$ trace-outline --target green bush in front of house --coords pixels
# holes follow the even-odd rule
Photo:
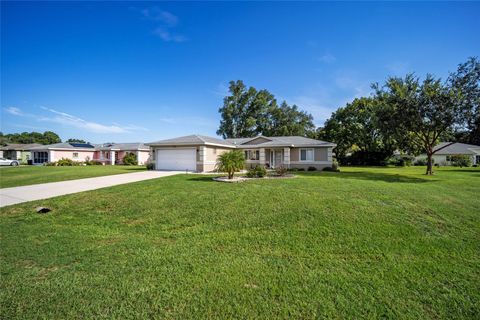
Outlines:
[[[77,166],[84,165],[84,163],[79,161],[75,161],[71,159],[67,158],[62,158],[56,162],[56,166]]]
[[[246,175],[247,177],[252,178],[262,178],[266,176],[267,172],[264,166],[256,166],[250,169],[249,169]]]
[[[469,156],[465,155],[454,155],[450,156],[451,165],[453,166],[460,167],[470,167],[472,164],[471,159]]]
[[[137,165],[138,163],[138,162],[137,158],[135,154],[131,152],[129,152],[124,156],[123,160],[123,164],[126,165]]]

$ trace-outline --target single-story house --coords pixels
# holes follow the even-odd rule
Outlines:
[[[236,149],[244,150],[247,167],[262,165],[271,168],[282,166],[290,168],[300,168],[307,169],[314,166],[317,170],[332,166],[332,150],[337,144],[298,136],[289,136],[275,137],[259,136],[251,138],[221,139],[199,135],[191,135],[147,143],[151,150],[151,160],[154,161],[156,170],[177,170],[197,172],[209,172],[214,171],[217,163],[217,157],[224,152]]]
[[[48,145],[43,145],[36,147],[30,149],[32,153],[33,164],[42,164],[46,162],[54,162],[64,158],[70,159],[76,161],[82,161],[91,160],[113,165],[118,164],[122,164],[123,157],[130,152],[136,155],[139,164],[144,164],[148,161],[149,155],[149,148],[142,143],[118,143],[100,144],[96,145],[88,143],[65,143],[67,142]]]
[[[464,155],[470,157],[472,164],[480,164],[480,146],[468,144],[460,143],[442,142],[433,149],[438,150],[446,145],[451,144],[450,145],[433,154],[432,158],[435,164],[444,165],[451,165],[451,156],[458,155]],[[416,157],[416,159],[425,159],[427,154],[421,154],[420,156]]]
[[[30,148],[37,147],[43,145],[34,143],[32,144],[9,144],[0,147],[0,158],[3,158],[11,160],[18,160],[21,164],[26,164],[28,160],[32,159],[31,154]]]

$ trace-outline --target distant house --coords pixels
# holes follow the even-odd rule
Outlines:
[[[113,143],[96,145],[87,143],[59,143],[48,145],[42,145],[30,149],[32,153],[33,164],[42,164],[48,162],[54,162],[64,158],[82,162],[88,160],[96,161],[111,165],[122,164],[124,156],[128,153],[134,153],[136,156],[139,164],[144,164],[148,161],[149,155],[149,148],[142,143]]]
[[[218,155],[230,150],[239,149],[245,153],[246,167],[263,166],[271,168],[281,167],[305,169],[312,167],[318,170],[332,166],[332,150],[336,145],[334,143],[297,136],[268,137],[260,136],[248,138],[228,139],[224,140],[212,137],[197,135],[190,135],[181,137],[153,142],[145,144],[151,147],[151,156],[157,170],[175,170],[203,172],[207,172],[215,170]]]
[[[458,155],[464,155],[470,157],[472,164],[480,164],[480,146],[461,143],[454,143],[440,150],[433,155],[434,163],[441,165],[451,165],[451,156]],[[448,144],[452,142],[442,142],[433,149],[437,150]],[[420,156],[416,157],[416,159],[425,159],[427,154],[421,154]]]
[[[18,160],[20,163],[25,164],[32,158],[30,148],[42,146],[41,144],[9,144],[0,147],[0,158],[3,158],[13,160]]]

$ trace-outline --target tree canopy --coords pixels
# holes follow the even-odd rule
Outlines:
[[[47,145],[47,144],[60,143],[61,141],[60,137],[55,133],[51,131],[45,131],[44,133],[34,132],[27,132],[7,134],[0,133],[1,144],[6,144],[11,143],[26,144],[37,143]]]
[[[378,104],[375,98],[371,97],[356,98],[350,103],[334,112],[331,117],[325,122],[324,127],[319,130],[318,135],[319,139],[330,141],[334,141],[337,145],[335,150],[336,156],[342,163],[359,165],[372,164],[380,165],[392,155],[396,147],[395,142],[389,135],[383,134],[378,125],[377,113]],[[347,154],[350,155],[347,160]]]
[[[412,73],[403,78],[393,77],[389,78],[383,86],[375,85],[376,97],[379,103],[379,108],[377,112],[379,128],[384,134],[395,138],[399,148],[414,154],[425,152],[427,156],[427,174],[432,174],[432,155],[441,149],[434,149],[438,143],[440,137],[460,123],[463,116],[462,104],[458,103],[459,99],[459,93],[446,83],[442,83],[441,80],[429,75],[422,81]]]
[[[273,94],[266,90],[258,90],[253,87],[247,88],[241,79],[236,81],[231,81],[229,85],[229,95],[224,98],[223,105],[219,110],[221,117],[220,126],[216,133],[226,138],[252,137],[260,134],[269,136],[290,135],[313,136],[315,129],[313,122],[313,117],[305,111],[301,111],[296,105],[290,106],[284,101],[279,107]]]

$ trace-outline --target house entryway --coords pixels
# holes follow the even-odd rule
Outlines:
[[[283,154],[284,150],[282,149],[272,149],[274,150],[270,150],[270,166],[273,168],[277,167],[282,165],[284,161],[283,162],[284,157]]]

